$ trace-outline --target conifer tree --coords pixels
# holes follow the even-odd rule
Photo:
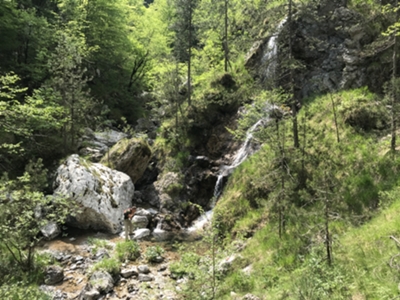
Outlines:
[[[195,44],[196,37],[193,19],[193,15],[197,0],[176,0],[175,4],[176,10],[176,21],[173,27],[176,33],[174,48],[174,54],[177,60],[183,62],[187,62],[187,100],[189,107],[191,104],[192,88],[191,84],[192,78],[192,50]]]
[[[87,87],[87,83],[88,79],[85,75],[86,70],[82,65],[86,47],[84,39],[80,39],[72,36],[67,31],[61,33],[56,50],[49,62],[49,67],[52,77],[47,84],[59,97],[60,105],[64,107],[65,112],[63,122],[63,129],[62,131],[64,151],[72,150],[76,145],[76,137],[80,126],[87,125],[88,117],[90,116],[89,112],[92,108],[94,103],[89,94]]]

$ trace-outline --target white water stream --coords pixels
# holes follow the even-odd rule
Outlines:
[[[284,18],[277,26],[275,34],[271,36],[267,44],[266,52],[265,50],[261,61],[262,65],[266,65],[265,71],[263,75],[265,80],[266,79],[267,79],[274,75],[276,70],[277,64],[277,59],[278,47],[277,40],[281,31],[287,20],[287,18]]]
[[[258,150],[258,146],[252,143],[254,131],[260,126],[265,126],[269,119],[268,117],[262,117],[247,131],[246,138],[240,149],[236,153],[230,166],[222,165],[220,169],[216,184],[214,189],[214,193],[211,205],[211,209],[203,214],[198,219],[194,221],[192,226],[187,229],[190,232],[201,230],[207,224],[211,221],[214,206],[215,206],[218,199],[222,193],[223,189],[224,178],[229,176],[244,160]],[[276,29],[276,33],[269,39],[266,50],[261,60],[262,65],[266,65],[264,75],[264,79],[269,78],[275,74],[277,63],[277,59],[278,47],[277,40],[282,29],[287,20],[285,17],[278,25]],[[266,114],[275,108],[267,103],[265,108]]]

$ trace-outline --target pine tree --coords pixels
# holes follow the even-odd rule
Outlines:
[[[49,62],[49,67],[52,78],[46,83],[59,97],[60,105],[64,107],[64,115],[62,132],[64,151],[74,150],[76,143],[76,139],[78,131],[80,127],[89,123],[90,111],[94,105],[94,100],[90,97],[87,85],[88,79],[85,75],[86,69],[82,66],[84,57],[87,53],[85,47],[86,47],[84,39],[71,36],[67,31],[59,33],[60,35],[57,47]]]
[[[176,10],[176,21],[173,27],[176,34],[175,42],[174,47],[174,56],[178,61],[187,63],[187,102],[189,106],[191,106],[192,86],[191,87],[192,75],[192,50],[195,44],[196,36],[194,24],[193,20],[194,10],[197,4],[197,0],[176,0],[175,4]]]

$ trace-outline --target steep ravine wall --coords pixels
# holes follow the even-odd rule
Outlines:
[[[358,88],[362,86],[367,86],[373,91],[381,94],[383,85],[390,77],[390,39],[384,38],[378,28],[385,26],[383,18],[369,19],[347,6],[347,1],[334,0],[326,2],[317,6],[310,5],[300,8],[294,12],[292,20],[292,44],[293,56],[299,67],[295,71],[295,92],[298,99],[343,89]],[[284,86],[289,79],[282,67],[288,58],[288,37],[289,27],[286,21],[279,37],[278,57],[278,69],[279,78],[272,83],[266,81],[264,74],[269,65],[268,63],[263,63],[269,40],[277,37],[273,36],[266,40],[256,41],[247,57],[246,66],[252,72],[254,77],[267,86]],[[376,46],[377,41],[381,46]]]

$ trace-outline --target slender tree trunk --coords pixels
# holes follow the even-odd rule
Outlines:
[[[212,260],[213,268],[212,266],[213,271],[212,278],[212,298],[210,299],[215,299],[216,285],[216,274],[215,270],[216,268],[216,264],[215,241],[215,234],[213,228],[211,228],[212,232]]]
[[[294,92],[294,71],[292,65],[292,60],[293,56],[292,51],[292,0],[289,0],[288,18],[289,34],[289,47],[290,79],[290,90],[292,111],[293,117],[292,116],[293,132],[293,139],[295,149],[300,147],[299,140],[298,128],[297,115],[297,105]]]
[[[224,10],[225,24],[225,28],[224,26],[225,31],[224,36],[225,34],[224,48],[225,58],[224,65],[224,69],[226,73],[228,70],[229,53],[228,42],[228,0],[225,0],[224,3],[225,5]]]
[[[306,178],[307,180],[306,173],[305,161],[306,157],[306,151],[305,151],[307,143],[307,137],[306,135],[307,131],[306,127],[307,109],[304,117],[303,118],[303,144],[301,150],[301,170],[299,173],[298,182],[299,180],[299,185],[300,189],[305,188],[306,188]]]
[[[281,137],[279,124],[279,120],[276,119],[276,123],[277,141],[279,149],[280,160],[281,176],[281,192],[280,192],[277,200],[278,214],[278,230],[279,238],[282,238],[283,233],[285,229],[284,228],[284,205],[283,203],[284,199],[283,195],[285,190],[285,165],[284,160],[285,158],[284,153],[285,155],[284,145],[285,141],[283,136],[281,141]]]
[[[71,137],[71,150],[74,149],[75,141],[75,106],[75,99],[73,94],[72,97],[72,98],[70,110],[70,115],[71,121],[70,119],[71,125],[71,133],[70,131]]]
[[[192,0],[189,0],[189,21],[188,28],[189,32],[188,47],[188,75],[187,73],[188,81],[187,85],[188,89],[188,106],[191,106],[191,61],[192,33]]]
[[[395,156],[396,144],[396,138],[397,124],[396,120],[397,108],[397,96],[395,82],[397,70],[396,66],[397,48],[396,50],[397,38],[397,30],[395,26],[393,34],[394,41],[393,46],[393,52],[392,63],[393,67],[392,78],[392,87],[391,107],[392,105],[391,112],[391,150],[393,154],[393,156]],[[395,22],[397,22],[398,14],[397,10],[395,13],[396,18]],[[398,4],[398,0],[396,0],[395,3],[395,8],[397,8]]]
[[[340,143],[339,131],[338,126],[336,110],[335,103],[331,92],[329,93],[330,95],[332,106],[332,110],[333,110],[335,126],[336,130],[337,142]]]
[[[326,250],[328,265],[331,266],[332,264],[332,256],[331,243],[331,239],[329,229],[329,202],[327,198],[325,200],[325,234]]]

